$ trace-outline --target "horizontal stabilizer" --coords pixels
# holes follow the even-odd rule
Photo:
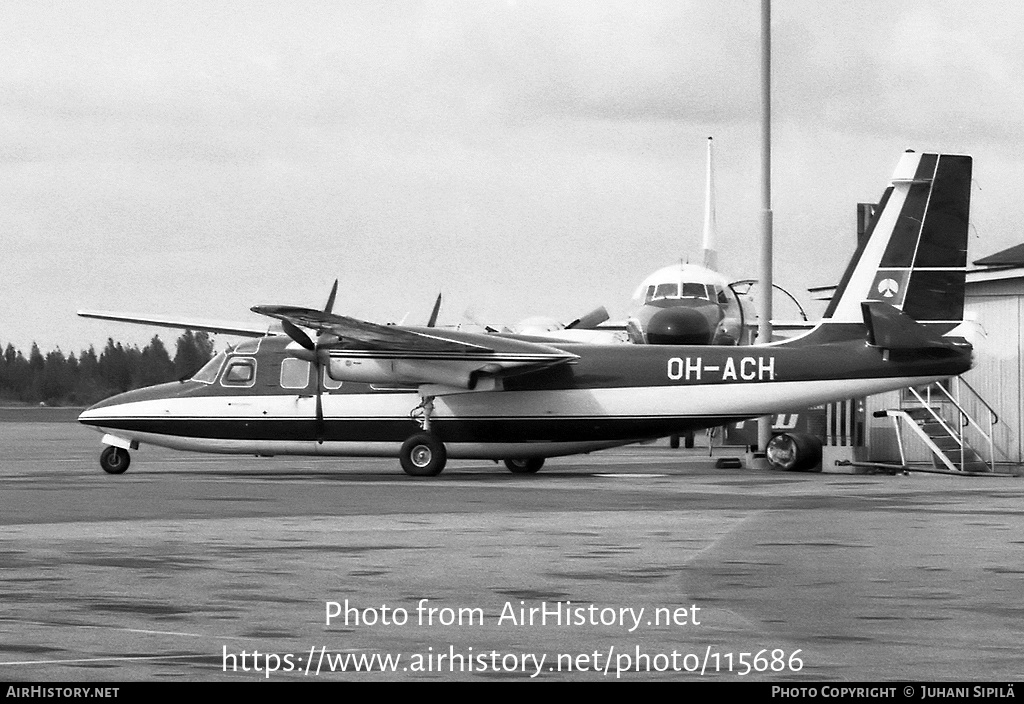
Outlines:
[[[880,348],[902,350],[916,350],[949,347],[950,343],[943,337],[887,303],[876,301],[868,301],[861,304],[865,325],[867,329],[867,341],[869,345]]]

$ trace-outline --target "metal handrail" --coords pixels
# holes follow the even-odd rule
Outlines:
[[[892,418],[896,431],[898,448],[902,465],[906,466],[907,464],[901,430],[900,419],[904,420],[912,426],[919,437],[936,457],[952,472],[962,472],[963,461],[959,470],[951,462],[948,457],[931,439],[906,411],[900,410],[888,410],[877,412]]]
[[[971,392],[976,399],[982,403],[992,416],[992,424],[998,424],[999,420],[998,414],[981,395],[967,380],[962,377],[957,377],[958,384],[965,385]]]
[[[992,427],[998,420],[998,416],[988,403],[982,398],[978,392],[965,381],[958,377],[958,382],[963,381],[974,395],[989,411],[989,428],[987,432],[956,399],[949,392],[940,382],[933,382],[926,387],[927,401],[923,398],[915,388],[911,387],[910,391],[914,396],[942,426],[947,433],[957,441],[960,448],[960,466],[964,467],[965,457],[964,440],[962,432],[954,432],[931,406],[931,392],[932,386],[937,387],[950,403],[959,411],[961,429],[971,424],[987,441],[989,452],[987,464],[991,471],[995,472],[995,446],[993,438],[994,432]]]
[[[974,426],[977,430],[983,434],[986,434],[984,429],[973,418],[948,391],[940,384],[936,382],[933,382],[942,392],[946,397],[957,409],[960,413],[962,417],[967,419],[969,423]],[[984,399],[978,398],[984,403]]]

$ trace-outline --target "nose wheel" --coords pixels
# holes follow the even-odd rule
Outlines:
[[[400,454],[400,462],[404,471],[411,476],[424,477],[438,475],[444,468],[447,457],[444,445],[436,436],[427,432],[420,432],[410,437],[402,446]]]
[[[102,452],[100,456],[100,463],[103,470],[109,474],[123,474],[128,468],[130,464],[130,455],[128,451],[122,448],[113,446],[108,446]]]
[[[540,470],[544,463],[544,458],[529,458],[513,459],[504,459],[504,463],[511,472],[517,474],[533,474]]]

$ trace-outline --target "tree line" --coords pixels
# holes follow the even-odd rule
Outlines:
[[[89,405],[114,394],[151,385],[190,377],[212,358],[214,344],[207,333],[187,331],[178,338],[173,360],[157,334],[141,351],[137,345],[127,346],[110,338],[99,355],[92,346],[78,354],[65,355],[59,348],[44,354],[34,342],[27,358],[9,342],[0,358],[0,402],[57,405]]]

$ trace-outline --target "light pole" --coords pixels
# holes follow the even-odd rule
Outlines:
[[[771,13],[770,0],[761,0],[761,162],[762,168],[761,181],[762,233],[757,304],[759,313],[757,343],[764,344],[770,342],[772,337],[772,296],[773,282],[772,259],[773,243],[771,197],[771,38],[770,19]],[[764,453],[771,436],[772,416],[765,416],[758,419],[758,451]]]

